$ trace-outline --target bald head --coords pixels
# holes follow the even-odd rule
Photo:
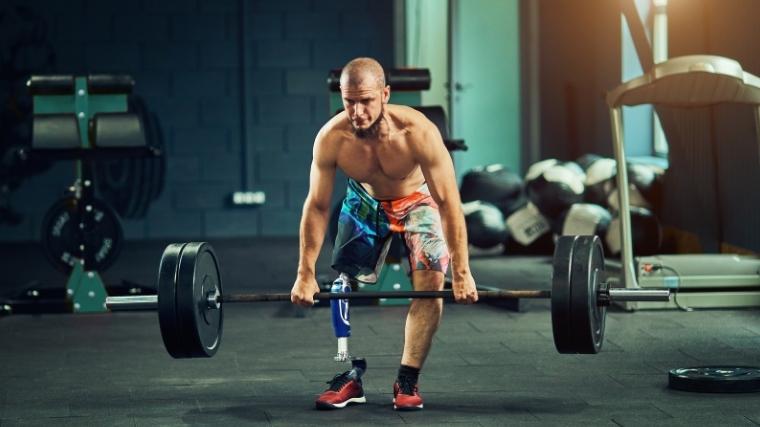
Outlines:
[[[343,67],[340,80],[341,89],[372,88],[380,89],[385,87],[385,82],[384,71],[381,65],[376,60],[366,57],[360,57],[352,60]]]

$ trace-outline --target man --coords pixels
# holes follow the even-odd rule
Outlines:
[[[315,278],[315,264],[326,231],[336,168],[340,168],[350,179],[341,213],[340,228],[333,255],[333,266],[339,273],[357,277],[371,274],[382,261],[383,248],[391,231],[402,233],[409,253],[412,284],[417,291],[442,290],[444,285],[444,276],[450,260],[454,298],[459,303],[472,303],[478,300],[475,284],[469,268],[465,223],[452,162],[436,126],[423,115],[410,107],[388,104],[391,88],[385,85],[384,72],[378,61],[368,58],[356,58],[343,67],[340,82],[344,110],[326,123],[316,136],[310,175],[310,189],[304,205],[300,229],[300,257],[297,277],[291,292],[292,303],[310,307],[319,288]],[[443,306],[441,299],[416,299],[411,302],[406,321],[404,348],[397,380],[394,386],[394,409],[420,409],[424,405],[416,386],[419,372],[428,354],[433,336],[439,324]],[[331,407],[343,407],[353,397],[355,402],[365,401],[360,380],[337,375],[330,387],[317,401]]]

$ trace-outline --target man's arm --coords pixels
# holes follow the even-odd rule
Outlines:
[[[313,305],[313,295],[319,291],[315,276],[315,265],[322,246],[329,218],[330,203],[335,177],[336,165],[335,158],[327,142],[324,133],[320,132],[317,136],[313,150],[313,158],[310,173],[310,185],[308,194],[304,203],[300,225],[299,261],[296,281],[291,292],[291,301],[296,304],[307,306]]]
[[[461,202],[452,161],[438,130],[434,125],[430,124],[421,133],[422,137],[416,140],[413,144],[416,156],[432,196],[439,206],[444,233],[451,256],[452,286],[455,295],[455,299],[459,302],[477,302],[477,291],[470,271],[465,222],[461,206]]]

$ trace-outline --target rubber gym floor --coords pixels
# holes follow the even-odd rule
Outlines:
[[[315,411],[312,402],[333,375],[346,367],[331,360],[336,348],[327,308],[313,308],[302,312],[287,303],[226,305],[223,343],[213,359],[174,360],[164,351],[155,312],[84,315],[61,314],[0,316],[0,425],[144,426],[205,425],[375,425],[398,424],[429,425],[642,425],[760,425],[760,394],[703,394],[674,391],[667,388],[667,372],[669,368],[710,364],[760,365],[760,310],[645,311],[608,313],[604,347],[599,355],[560,355],[554,350],[548,300],[521,301],[519,313],[484,304],[472,306],[446,305],[442,322],[419,383],[426,407],[420,412],[394,412],[391,405],[391,389],[401,354],[405,307],[352,306],[351,352],[368,360],[364,382],[368,403],[336,411]],[[256,240],[212,242],[220,258],[226,292],[290,291],[297,254],[296,239],[260,239]],[[550,264],[547,258],[481,256],[472,259],[474,275],[480,283],[514,289],[541,289],[549,287]],[[33,279],[62,286],[64,277],[50,268],[35,244],[0,246],[4,272],[1,291],[10,292]],[[108,284],[124,279],[152,285],[164,242],[127,243],[119,261],[104,275]],[[330,273],[325,263],[328,246],[320,260],[320,272]]]

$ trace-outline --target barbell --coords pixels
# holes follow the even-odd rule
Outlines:
[[[169,244],[161,257],[156,295],[107,297],[106,305],[111,311],[157,309],[162,340],[168,352],[174,358],[212,357],[219,349],[223,328],[223,306],[228,303],[290,301],[290,293],[257,293],[224,294],[217,255],[209,244],[204,242]],[[479,299],[532,298],[550,298],[553,335],[556,349],[561,353],[597,354],[602,346],[605,329],[606,307],[613,301],[667,301],[671,295],[669,289],[630,289],[613,287],[619,280],[605,272],[602,244],[597,236],[562,236],[557,242],[553,261],[552,290],[514,290],[478,291]],[[454,294],[451,290],[437,291],[406,291],[386,292],[316,293],[315,299],[440,298],[452,299]]]

